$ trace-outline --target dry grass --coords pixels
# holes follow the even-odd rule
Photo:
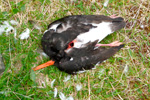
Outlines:
[[[53,94],[54,88],[50,87],[50,83],[55,79],[54,86],[60,92],[64,93],[66,97],[71,96],[76,100],[98,100],[102,99],[107,100],[125,100],[150,100],[150,0],[137,0],[136,2],[133,0],[114,0],[116,1],[110,0],[107,7],[103,7],[104,0],[86,0],[82,3],[81,1],[69,3],[71,0],[66,2],[53,0],[35,0],[31,1],[25,0],[24,1],[18,0],[0,0],[0,16],[1,22],[5,20],[9,20],[13,19],[19,22],[20,25],[14,26],[17,30],[17,36],[15,40],[12,33],[8,36],[4,35],[0,36],[0,52],[3,56],[5,61],[4,62],[6,66],[6,71],[1,75],[0,86],[0,98],[13,99],[52,99],[56,100],[59,99],[59,95],[54,99]],[[38,56],[41,55],[36,52],[39,47],[40,49],[40,40],[44,31],[47,27],[49,23],[62,17],[69,15],[75,15],[78,14],[98,14],[109,15],[116,14],[120,16],[124,17],[127,23],[126,28],[111,35],[106,38],[101,42],[111,42],[115,40],[119,40],[125,43],[126,45],[124,48],[113,57],[112,57],[98,66],[96,70],[90,70],[85,73],[70,77],[72,78],[66,82],[62,82],[67,75],[67,74],[59,71],[56,67],[50,67],[35,73],[31,71],[31,68],[47,60],[47,58],[42,58]],[[17,38],[25,28],[30,28],[31,32],[30,37],[26,40],[21,40]],[[27,21],[33,20],[41,27],[41,31],[36,29]],[[76,90],[76,85],[81,84],[83,88],[79,91]]]

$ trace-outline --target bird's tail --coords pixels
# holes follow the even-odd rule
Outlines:
[[[112,31],[114,32],[125,27],[126,23],[122,17],[117,17],[119,18],[114,18],[112,22],[111,27]]]

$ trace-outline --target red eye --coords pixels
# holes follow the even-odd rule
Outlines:
[[[68,45],[68,48],[66,49],[72,48],[74,46],[74,42],[76,42],[76,40],[71,41]]]
[[[74,46],[74,42],[72,41],[68,44],[68,48],[66,49],[72,48]]]

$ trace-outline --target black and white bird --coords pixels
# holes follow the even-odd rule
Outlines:
[[[123,18],[122,17],[118,17],[114,15],[110,16],[98,15],[73,15],[71,16],[67,16],[53,22],[48,26],[48,30],[46,30],[43,36],[41,41],[44,52],[49,56],[51,60],[47,64],[43,65],[42,66],[46,66],[53,65],[53,64],[58,67],[61,71],[64,71],[70,74],[75,74],[79,71],[82,71],[94,68],[96,64],[100,63],[112,56],[124,46],[125,45],[117,41],[113,42],[109,44],[99,44],[100,41],[110,34],[124,27],[125,27],[125,22]],[[41,69],[41,65],[35,68],[33,69],[36,70]],[[105,48],[100,46],[110,46],[110,48]]]

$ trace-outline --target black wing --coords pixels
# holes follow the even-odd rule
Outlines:
[[[75,74],[77,71],[90,69],[94,67],[95,64],[100,63],[114,55],[115,53],[121,49],[124,45],[121,45],[116,47],[112,47],[108,49],[102,47],[96,48],[98,49],[92,49],[94,48],[94,44],[93,43],[87,46],[88,47],[77,49],[79,48],[74,48],[74,50],[68,54],[70,58],[65,58],[60,61],[59,64],[58,68],[61,70],[62,70],[70,74]]]
[[[125,26],[125,22],[123,18],[122,17],[112,18],[108,17],[110,16],[98,15],[74,15],[70,16],[67,16],[63,18],[57,20],[48,25],[48,29],[54,25],[56,24],[60,24],[59,25],[56,30],[56,31],[60,33],[66,30],[71,27],[73,27],[73,28],[77,26],[79,26],[83,24],[98,24],[104,21],[105,22],[110,22],[112,23],[112,27],[111,25],[113,31],[116,31],[124,27]]]

